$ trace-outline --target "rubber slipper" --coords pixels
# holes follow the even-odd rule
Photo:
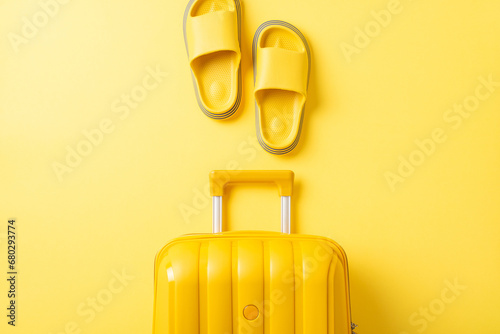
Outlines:
[[[241,100],[241,69],[240,65],[241,57],[240,45],[241,35],[241,9],[239,0],[191,0],[187,5],[184,16],[184,38],[191,69],[195,91],[200,109],[209,117],[216,119],[224,119],[233,115],[239,107]]]
[[[263,23],[256,31],[253,42],[254,88],[256,115],[256,126],[258,139],[262,147],[270,153],[279,155],[291,152],[298,144],[301,132],[311,66],[311,59],[309,46],[303,34],[294,26],[286,22],[274,20]]]

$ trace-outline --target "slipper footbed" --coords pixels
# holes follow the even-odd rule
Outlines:
[[[282,148],[289,146],[294,142],[300,121],[301,115],[305,100],[302,94],[291,91],[276,89],[268,89],[257,92],[256,97],[259,108],[261,123],[261,129],[263,138],[267,141],[270,146]],[[300,37],[288,29],[281,27],[271,27],[262,33],[259,44],[261,48],[275,47],[298,52],[302,52],[306,50]]]
[[[237,54],[232,51],[219,51],[199,57],[193,61],[191,66],[198,88],[199,97],[208,110],[215,113],[221,113],[230,109],[236,102],[238,90],[238,73],[239,67]],[[220,11],[235,11],[235,4],[233,0],[200,0],[194,6],[191,11],[191,16],[198,16]]]
[[[198,85],[198,91],[201,99],[207,109],[216,112],[222,112],[231,108],[235,103],[237,95],[238,75],[237,56],[235,52],[229,51],[220,51],[199,57],[194,60],[191,67]]]

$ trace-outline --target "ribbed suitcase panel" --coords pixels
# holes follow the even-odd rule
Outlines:
[[[293,320],[295,313],[295,299],[294,286],[295,282],[294,275],[294,263],[292,242],[283,240],[264,241],[264,282],[268,282],[264,287],[264,334],[272,334],[276,333],[285,334],[295,334],[295,324]]]
[[[262,241],[256,240],[240,240],[233,242],[233,322],[234,333],[255,334],[264,334],[263,327],[263,318],[262,314],[263,306],[264,285],[263,248]],[[257,319],[250,321],[244,318],[243,312],[245,308],[253,305],[257,307],[261,312]]]
[[[170,249],[171,269],[169,273],[170,268],[167,268],[167,277],[169,274],[173,277],[169,277],[170,285],[170,292],[174,294],[169,298],[174,301],[174,308],[168,310],[170,319],[173,319],[173,323],[169,324],[169,334],[199,334],[199,318],[198,314],[199,310],[199,262],[200,242],[180,243]]]
[[[300,242],[292,242],[294,259],[294,265],[293,269],[294,273],[294,279],[295,309],[295,334],[308,334],[304,332],[304,319],[303,308],[304,304],[303,297],[303,282],[304,278],[303,273],[303,256]]]
[[[301,256],[302,263],[301,265],[302,269],[297,276],[301,276],[300,282],[301,288],[296,292],[301,295],[301,304],[296,307],[301,310],[302,326],[302,333],[327,334],[328,288],[328,272],[332,257],[331,254],[323,255],[320,254],[322,248],[318,242],[306,241],[294,242],[294,247]]]
[[[173,269],[170,257],[164,257],[160,263],[155,265],[161,267],[155,279],[156,296],[162,296],[159,298],[155,298],[155,308],[154,319],[155,333],[164,333],[166,334],[175,333],[175,326],[173,322],[168,320],[174,313],[172,306],[175,305],[174,284],[172,276]]]
[[[328,278],[328,334],[340,333],[335,331],[336,322],[335,317],[335,300],[336,296],[335,293],[335,289],[334,278],[336,273],[337,265],[339,261],[337,256],[332,256],[332,260],[329,267]]]
[[[345,270],[344,264],[337,258],[335,265],[333,281],[335,286],[334,291],[335,295],[333,308],[335,310],[333,319],[335,319],[334,332],[335,334],[340,333],[351,333],[351,325],[350,321],[345,320],[350,318],[350,311],[348,291],[340,287],[348,286],[348,282],[346,281]]]
[[[223,240],[216,243],[203,242],[200,249],[199,273],[200,275],[199,281],[200,325],[200,334],[212,334],[216,333],[225,334],[232,334],[232,320],[231,316],[232,310],[232,297],[231,288],[232,274],[232,242]]]

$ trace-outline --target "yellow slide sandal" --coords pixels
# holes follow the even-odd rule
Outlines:
[[[216,119],[225,119],[233,115],[239,107],[241,100],[241,69],[240,65],[241,57],[240,45],[241,35],[241,9],[239,0],[192,0],[188,3],[184,16],[184,37],[194,83],[195,91],[200,109],[209,117]]]
[[[300,136],[304,114],[311,64],[310,50],[307,41],[301,32],[290,23],[274,20],[263,23],[256,31],[253,42],[254,92],[256,104],[256,126],[258,139],[262,147],[270,153],[280,155],[289,153],[297,146]]]

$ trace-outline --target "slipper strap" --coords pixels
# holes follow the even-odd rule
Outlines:
[[[237,11],[218,11],[194,17],[190,17],[190,21],[187,33],[189,59],[191,61],[198,57],[211,53],[219,51],[233,51],[240,55],[240,48],[238,36],[238,26]]]
[[[292,91],[299,93],[306,97],[307,95],[308,69],[308,57],[306,52],[298,52],[276,47],[258,48],[256,77],[255,84],[255,91],[267,89],[278,89]]]

